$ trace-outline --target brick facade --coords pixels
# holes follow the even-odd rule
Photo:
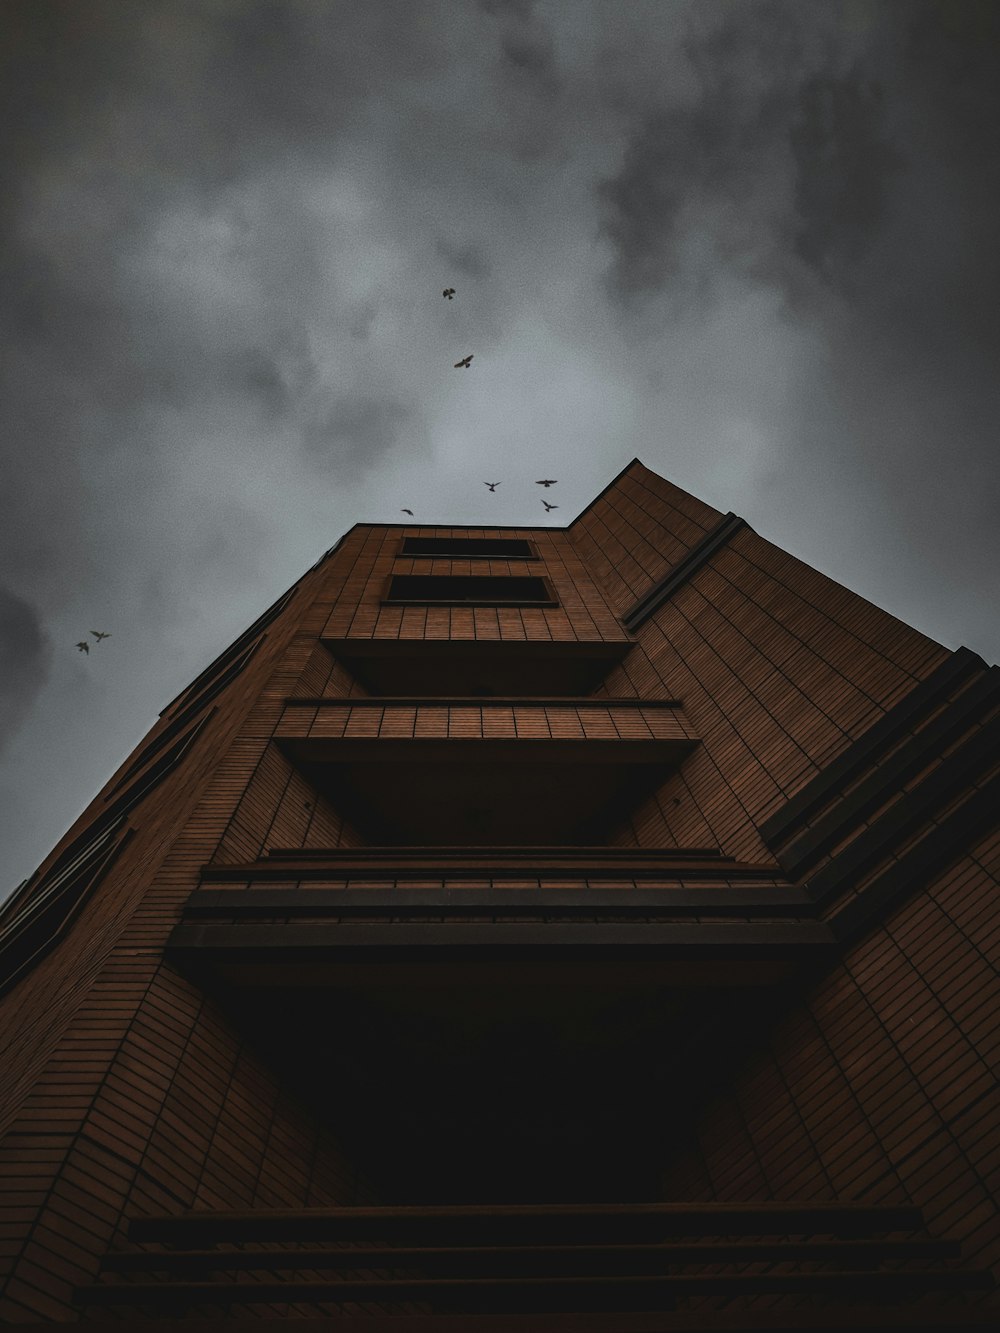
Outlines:
[[[600,1004],[631,1006],[616,1041],[665,1100],[638,1115],[634,1151],[621,1144],[620,1105],[597,1094],[578,1162],[548,1181],[575,1180],[573,1200],[608,1198],[696,1205],[859,1202],[921,1209],[920,1236],[963,1245],[955,1270],[981,1275],[1000,1264],[997,925],[997,674],[971,655],[952,653],[634,462],[565,530],[357,526],[164,715],[0,919],[0,963],[10,975],[0,1002],[0,1317],[10,1322],[195,1322],[208,1311],[228,1327],[288,1316],[334,1326],[438,1327],[434,1293],[359,1287],[350,1300],[315,1299],[91,1304],[80,1288],[127,1282],[101,1263],[136,1248],[130,1222],[182,1214],[435,1204],[417,1146],[389,1142],[409,1100],[435,1101],[447,1083],[401,1089],[345,1022],[380,984],[413,999],[470,1080],[487,1080],[492,1018],[469,998],[529,976],[554,1033]],[[601,1316],[577,1294],[556,1298],[547,1322],[513,1312],[509,1328],[833,1327],[829,1293],[725,1292],[747,1264],[718,1264],[719,1291],[653,1299]],[[395,575],[544,577],[556,605],[385,604],[389,578]],[[928,1300],[859,1298],[843,1326],[941,1327],[987,1321],[996,1298],[979,1279],[966,1290]],[[531,558],[402,556],[401,536],[527,539]],[[550,1132],[542,1112],[505,1147],[522,1186],[566,1147],[530,1152]],[[592,1066],[579,1086],[590,1092],[618,1076],[593,1016],[574,1058]],[[660,1004],[644,1045],[635,1017],[638,984]],[[448,1314],[447,1328],[492,1327],[488,1295],[477,1315]],[[482,1107],[483,1152],[503,1133],[500,1110]],[[445,985],[472,1036],[432,996]],[[553,993],[569,988],[577,1017],[567,1019]],[[476,1125],[462,1124],[454,1141],[476,1148]],[[459,1203],[502,1203],[475,1195],[474,1171]],[[108,827],[107,842],[88,854],[88,834]],[[98,871],[75,872],[73,858],[90,854]],[[458,1190],[462,1171],[444,1162],[443,1177]],[[525,800],[552,814],[525,822]],[[416,812],[393,833],[402,804]],[[288,1023],[287,1066],[277,1055]]]

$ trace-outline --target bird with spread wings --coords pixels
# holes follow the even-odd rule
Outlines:
[[[496,482],[484,482],[483,484],[487,486],[491,493],[495,493],[496,487],[502,483],[498,481]]]
[[[78,651],[89,654],[90,648],[89,642],[85,640],[75,643]]]
[[[543,500],[542,502],[547,513],[553,510],[558,508],[559,505],[551,504]]]
[[[454,364],[454,368],[470,368],[471,362],[473,358],[473,354],[470,354],[458,362]]]
[[[110,633],[92,630],[89,631],[98,642],[106,638],[113,637]]]
[[[556,479],[543,479],[538,481],[534,484],[537,484],[547,488],[552,485],[557,483]]]

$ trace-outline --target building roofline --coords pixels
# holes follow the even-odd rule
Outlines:
[[[571,527],[601,500],[609,491],[615,487],[624,476],[636,466],[646,467],[638,457],[633,457],[577,515],[566,527]]]
[[[355,528],[368,527],[409,529],[416,528],[445,528],[459,530],[480,530],[485,529],[511,531],[525,531],[558,532],[565,531],[565,527],[541,527],[523,523],[519,524],[499,524],[486,522],[465,524],[444,522],[440,523],[387,523],[374,521],[358,521],[344,535],[345,539]]]
[[[638,457],[634,457],[583,507],[575,517],[562,526],[544,527],[522,523],[514,524],[502,524],[485,522],[464,524],[460,523],[401,521],[359,520],[344,532],[336,545],[340,545],[358,528],[447,528],[455,530],[480,530],[486,528],[502,531],[566,532],[597,503],[635,466],[646,467]],[[331,555],[335,547],[329,549]]]

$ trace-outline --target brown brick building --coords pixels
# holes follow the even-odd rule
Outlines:
[[[691,1330],[990,1326],[1000,1313],[989,1270],[1000,1260],[997,958],[1000,941],[1000,675],[967,650],[950,652],[634,462],[565,530],[358,525],[183,693],[0,916],[0,1266],[4,1320],[233,1330],[291,1318],[316,1329]]]

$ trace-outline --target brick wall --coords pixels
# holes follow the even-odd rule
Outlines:
[[[240,676],[215,701],[216,711],[181,765],[129,817],[135,833],[69,933],[0,1004],[0,1206],[0,1266],[10,1277],[0,1317],[74,1320],[71,1287],[90,1278],[130,1215],[192,1207],[288,1206],[369,1200],[371,1191],[330,1131],[295,1100],[232,1017],[163,959],[163,946],[206,862],[251,860],[273,847],[357,846],[359,836],[295,768],[274,740],[289,695],[348,698],[365,692],[318,641],[320,637],[624,641],[620,616],[719,523],[719,513],[634,463],[568,531],[463,529],[462,536],[524,536],[536,543],[541,562],[490,561],[493,573],[545,573],[559,594],[559,607],[405,607],[381,605],[389,573],[461,572],[464,563],[396,557],[401,533],[449,535],[444,529],[358,527],[304,581]],[[1000,838],[986,839],[846,953],[835,970],[798,994],[737,1061],[730,1081],[697,1114],[663,1182],[666,1193],[679,1198],[910,1198],[925,1208],[933,1231],[967,1239],[970,1255],[996,1259],[997,1106],[989,1071],[997,1063],[996,890]],[[638,631],[636,645],[597,691],[602,697],[679,698],[698,747],[671,778],[624,821],[613,841],[643,847],[716,846],[738,860],[772,862],[758,826],[948,657],[946,650],[744,529],[710,558]],[[103,806],[99,796],[53,853],[53,858]]]
[[[678,1145],[663,1184],[666,1197],[707,1200],[815,1198],[915,1204],[923,1209],[930,1234],[962,1240],[968,1262],[1000,1266],[1000,1097],[995,1076],[1000,1056],[1000,922],[996,912],[1000,871],[1000,834],[992,834],[850,950],[832,972],[805,990],[750,1048],[728,1087],[703,1109],[689,1138]]]
[[[189,756],[129,817],[135,833],[65,938],[0,1002],[0,1058],[4,1135],[0,1143],[0,1271],[8,1276],[0,1316],[11,1320],[76,1319],[69,1297],[73,1283],[91,1278],[126,1216],[147,1210],[246,1200],[297,1203],[363,1199],[365,1190],[327,1132],[282,1090],[246,1041],[192,983],[162,961],[163,945],[206,861],[255,854],[272,841],[308,845],[351,837],[337,814],[296,773],[268,740],[284,698],[311,662],[319,627],[330,612],[324,584],[338,580],[333,560],[309,575],[241,676],[215,701],[217,709]],[[104,808],[99,795],[44,864],[49,864]]]
[[[678,773],[629,819],[617,841],[642,846],[717,845],[741,860],[771,860],[756,830],[764,820],[948,656],[947,650],[745,528],[713,557],[637,631],[638,644],[605,680],[601,691],[613,696],[678,697],[702,745]],[[621,612],[662,573],[664,563],[655,546],[662,541],[683,554],[711,524],[716,514],[637,464],[572,527],[573,539],[594,570],[602,572]],[[650,512],[662,487],[667,489],[663,511]]]

